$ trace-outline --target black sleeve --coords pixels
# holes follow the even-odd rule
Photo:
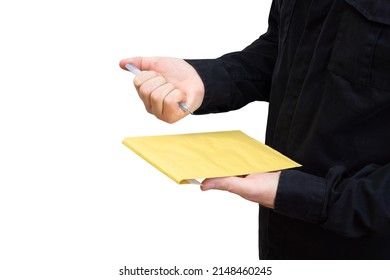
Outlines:
[[[238,109],[253,101],[268,101],[271,84],[272,75],[278,51],[278,1],[273,1],[269,18],[269,26],[267,32],[242,51],[230,53],[216,59],[185,60],[195,68],[202,79],[205,87],[205,97],[201,106],[195,113],[198,114],[215,113]]]
[[[342,166],[336,166],[330,169],[325,179],[294,170],[283,171],[280,178],[275,204],[275,211],[290,217],[318,224],[327,229],[349,237],[358,237],[366,235],[390,235],[390,164],[380,166],[371,164],[352,175]]]
[[[290,170],[282,171],[277,192],[274,211],[289,217],[320,225],[323,228],[348,237],[359,237],[367,235],[390,235],[390,163],[379,165],[368,165],[353,173],[344,166],[335,166],[329,169],[325,177],[319,177],[296,170]],[[279,18],[278,5],[279,1],[274,0],[272,5],[269,20],[269,27],[267,32],[249,46],[242,51],[227,54],[217,59],[205,60],[188,60],[200,74],[206,89],[204,101],[196,113],[222,112],[239,108],[255,100],[268,101],[273,71],[278,51],[278,26]]]

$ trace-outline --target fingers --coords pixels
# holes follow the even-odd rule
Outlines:
[[[153,71],[146,71],[137,75],[134,80],[134,84],[140,97],[144,104],[147,111],[148,112],[169,123],[172,123],[182,118],[185,114],[178,105],[179,101],[185,100],[185,95],[172,84],[167,81],[163,76]]]
[[[137,75],[134,79],[134,84],[140,97],[144,104],[146,109],[149,113],[153,113],[153,109],[157,112],[162,109],[162,104],[155,104],[154,108],[152,106],[153,102],[159,103],[163,100],[165,96],[161,96],[162,92],[160,88],[167,83],[165,79],[160,75],[152,71],[148,71]],[[169,92],[165,93],[168,94]],[[154,96],[154,98],[151,97]]]
[[[171,123],[178,121],[190,113],[180,107],[178,103],[182,102],[186,104],[192,112],[201,106],[204,96],[205,91],[203,82],[197,72],[189,63],[182,59],[166,57],[135,57],[122,60],[119,64],[121,68],[126,69],[125,65],[129,62],[142,71],[141,73],[136,75],[134,83],[140,97],[144,103],[146,110],[160,119],[166,122]]]
[[[262,204],[264,207],[274,208],[274,205],[279,179],[281,172],[277,171],[278,172],[260,173],[256,173],[248,175],[244,177],[226,177],[206,179],[201,183],[201,189],[204,191],[212,189],[228,191],[232,193],[236,194],[250,201]]]
[[[164,106],[167,97],[172,94],[172,93],[175,89],[173,85],[170,83],[166,83],[162,84],[151,92],[149,100],[150,104],[150,113],[157,116],[162,116],[166,113],[166,109],[170,107],[168,106]]]

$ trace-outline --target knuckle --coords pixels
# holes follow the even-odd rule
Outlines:
[[[152,111],[151,107],[145,104],[144,103],[146,111],[151,114],[153,114]]]
[[[166,121],[167,123],[172,124],[178,121],[177,120],[177,119],[173,117],[169,117]]]
[[[149,95],[150,95],[149,93],[144,91],[140,89],[138,92],[140,97],[142,100],[146,100],[149,99]]]
[[[152,92],[150,96],[150,99],[152,103],[159,103],[161,101],[161,97],[158,93],[154,92]]]
[[[142,84],[138,77],[135,77],[133,81],[134,86],[137,88],[139,88],[141,85]]]
[[[162,114],[161,119],[164,121],[169,124],[172,124],[178,121],[178,120],[177,116],[173,114],[166,111]]]

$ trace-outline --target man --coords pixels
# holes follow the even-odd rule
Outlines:
[[[207,60],[184,60],[173,58],[132,58],[121,61],[121,67],[130,62],[145,71],[135,77],[134,83],[147,110],[158,118],[171,123],[183,118],[187,113],[179,108],[178,102],[183,101],[197,114],[235,110],[255,100],[270,102],[266,139],[266,143],[303,165],[301,169],[249,175],[244,178],[235,177],[207,179],[202,183],[202,190],[215,189],[226,190],[260,204],[259,221],[259,250],[261,259],[390,259],[390,2],[383,0],[274,0],[271,7],[268,32],[242,51],[228,54],[217,59]]]

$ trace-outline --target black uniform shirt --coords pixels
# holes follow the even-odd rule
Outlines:
[[[300,169],[283,171],[280,178],[274,210],[260,207],[259,224],[260,259],[390,259],[390,0],[274,0],[271,8],[268,31],[244,50],[225,55],[217,59],[203,60],[188,60],[200,74],[206,89],[204,102],[196,113],[200,114],[226,111],[236,109],[256,100],[269,102],[269,112],[266,136],[266,143],[303,165]]]

